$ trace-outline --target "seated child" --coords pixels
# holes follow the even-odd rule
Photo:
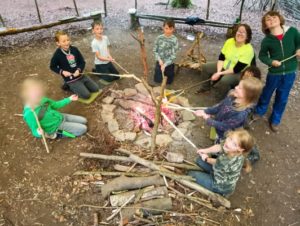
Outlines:
[[[155,69],[154,80],[157,83],[161,83],[163,78],[163,74],[168,77],[167,84],[171,84],[173,81],[175,73],[175,68],[174,61],[176,58],[176,54],[178,50],[178,42],[177,38],[173,34],[175,30],[175,24],[173,20],[168,19],[164,21],[163,26],[163,34],[157,37],[155,42],[154,51],[156,63]]]
[[[79,50],[75,47],[70,44],[70,39],[67,33],[63,31],[58,31],[55,35],[55,40],[58,47],[55,52],[51,60],[50,69],[54,72],[61,75],[64,80],[64,82],[72,92],[76,94],[81,98],[86,99],[90,98],[92,92],[99,92],[99,88],[97,84],[87,76],[81,74],[85,67],[85,62],[83,57]]]
[[[241,129],[229,132],[226,136],[226,139],[224,143],[215,145],[209,148],[204,149],[200,149],[196,152],[202,157],[196,160],[197,165],[198,165],[206,172],[194,171],[189,171],[189,175],[196,179],[196,182],[207,189],[219,194],[226,196],[232,194],[234,191],[242,169],[244,163],[245,157],[252,148],[254,144],[254,140],[250,134],[245,130]],[[216,159],[210,157],[210,153],[220,153]]]
[[[263,84],[259,79],[251,77],[240,81],[238,86],[236,86],[234,90],[232,90],[226,98],[218,104],[212,107],[210,107],[204,110],[198,110],[195,114],[203,118],[209,126],[214,127],[216,130],[218,138],[217,139],[217,143],[224,138],[224,135],[227,131],[237,129],[235,128],[243,127],[248,115],[251,111],[259,98],[260,95],[263,88]]]
[[[255,66],[250,66],[248,67],[242,72],[240,80],[245,79],[250,77],[254,77],[260,80],[261,80],[261,72],[259,68]]]
[[[36,137],[40,138],[43,132],[47,138],[55,139],[58,131],[65,131],[72,134],[76,136],[80,136],[86,133],[87,129],[86,125],[87,121],[84,117],[68,114],[63,114],[57,111],[57,109],[61,108],[78,99],[78,96],[74,95],[59,101],[55,101],[44,96],[45,92],[44,84],[40,81],[36,79],[28,79],[24,81],[22,87],[22,91],[21,93],[24,104],[23,116],[25,121],[31,130],[32,134]],[[41,129],[40,130],[34,114],[33,111],[34,111],[41,125]]]
[[[115,74],[119,74],[119,73],[112,63],[114,60],[111,55],[109,49],[110,44],[109,40],[107,36],[103,35],[104,28],[102,23],[100,21],[96,21],[92,23],[92,30],[95,37],[94,38],[91,44],[92,50],[94,54],[95,52],[95,64],[96,72],[99,73]],[[119,79],[121,77],[116,77],[105,75],[103,75],[99,77],[107,82],[111,82]]]

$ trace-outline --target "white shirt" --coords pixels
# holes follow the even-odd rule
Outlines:
[[[91,44],[92,50],[93,54],[94,53],[98,52],[99,53],[101,57],[109,57],[109,53],[108,46],[110,46],[110,44],[109,40],[107,36],[102,36],[102,38],[101,40],[94,38]],[[110,62],[108,61],[102,61],[97,58],[96,53],[95,55],[95,61],[94,59],[95,64],[106,64]]]

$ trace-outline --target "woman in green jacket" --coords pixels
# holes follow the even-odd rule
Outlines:
[[[287,103],[290,91],[292,89],[296,76],[296,72],[298,67],[297,56],[300,56],[300,34],[296,28],[284,26],[285,20],[278,12],[270,11],[263,16],[262,21],[262,30],[266,35],[261,44],[261,48],[259,54],[259,59],[270,68],[269,69],[264,89],[256,108],[256,119],[263,116],[267,111],[273,93],[275,92],[275,97],[272,114],[269,119],[269,124],[272,131],[276,133]]]
[[[37,138],[41,138],[43,132],[47,138],[56,138],[58,131],[65,131],[70,135],[79,136],[86,133],[87,129],[86,125],[87,121],[84,117],[68,114],[62,114],[56,110],[67,105],[73,101],[78,101],[78,95],[73,95],[67,98],[57,101],[44,97],[45,91],[44,86],[42,82],[36,79],[28,79],[24,81],[22,88],[22,97],[25,104],[23,112],[23,116],[25,121],[31,130],[32,134]],[[40,129],[36,117],[37,117],[41,127]]]

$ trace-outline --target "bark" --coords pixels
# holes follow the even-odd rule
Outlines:
[[[134,177],[134,178],[123,176],[114,179],[109,182],[101,187],[102,196],[106,198],[110,193],[114,191],[118,191],[134,189],[138,189],[153,185],[164,185],[164,181],[162,177],[158,175],[153,175],[155,176],[143,177]]]

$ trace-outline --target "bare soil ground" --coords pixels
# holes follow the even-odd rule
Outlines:
[[[60,77],[52,74],[48,68],[50,58],[56,47],[50,38],[57,28],[9,37],[0,38],[1,47],[0,60],[0,120],[2,128],[0,132],[0,225],[18,225],[22,226],[43,225],[92,225],[94,209],[80,208],[81,204],[90,204],[102,206],[104,202],[97,186],[80,186],[72,174],[79,169],[107,168],[107,163],[83,160],[78,156],[81,151],[109,153],[113,145],[110,137],[102,133],[103,125],[99,116],[99,101],[89,106],[74,102],[63,111],[86,116],[89,121],[89,133],[99,138],[97,143],[87,136],[73,140],[63,139],[50,142],[51,152],[48,156],[40,140],[33,139],[21,117],[13,115],[22,112],[22,104],[18,95],[19,85],[26,77],[35,76],[47,81],[49,97],[59,99],[68,95],[60,89],[61,82]],[[244,215],[229,211],[222,214],[208,216],[224,225],[245,225],[262,226],[285,225],[295,226],[300,224],[300,175],[299,138],[300,134],[299,97],[300,83],[297,79],[279,134],[275,134],[269,131],[266,120],[255,124],[251,130],[256,139],[261,151],[262,159],[255,166],[252,173],[247,175],[243,174],[236,191],[230,198],[233,208],[242,208]],[[139,46],[131,37],[128,29],[129,23],[127,9],[134,6],[134,1],[121,1],[113,0],[108,2],[109,17],[104,20],[107,26],[106,33],[111,38],[113,55],[127,70],[138,75],[142,75],[142,68],[139,57]],[[10,1],[5,0],[0,2],[0,13],[11,26],[22,26],[37,22],[34,11],[34,6],[27,1],[14,0]],[[93,56],[90,51],[91,33],[85,29],[90,26],[86,22],[60,27],[73,32],[73,44],[79,47],[86,59],[88,72],[93,66]],[[206,1],[194,1],[198,5],[189,10],[165,10],[165,6],[153,4],[160,1],[146,1],[139,1],[139,10],[143,12],[162,13],[172,15],[204,14]],[[203,41],[205,54],[208,60],[215,60],[223,43],[225,29],[195,28],[203,30],[208,34]],[[41,9],[45,22],[69,15],[74,15],[74,11],[61,1],[54,1],[51,5],[42,2]],[[211,16],[216,19],[221,18],[229,23],[237,14],[237,8],[232,9],[233,1],[213,2]],[[149,66],[154,65],[152,50],[154,39],[160,32],[156,22],[141,21],[145,26]],[[171,88],[179,88],[202,80],[198,72],[188,70],[181,70]],[[201,96],[195,95],[191,91],[186,94],[193,106],[208,106],[216,103],[216,94]],[[258,22],[260,13],[249,12],[245,14],[245,20],[254,26],[254,45],[257,51],[260,38]],[[193,130],[193,140],[200,146],[211,145],[208,136],[208,128]],[[185,51],[191,43],[184,37],[189,30],[180,25],[178,32],[181,48],[178,59],[182,57]],[[80,13],[102,8],[98,1],[78,1]],[[122,87],[132,86],[135,82],[123,79],[118,85]],[[192,161],[195,156],[188,148],[186,154]],[[103,218],[111,211],[97,211]],[[154,73],[151,66],[150,74]]]

